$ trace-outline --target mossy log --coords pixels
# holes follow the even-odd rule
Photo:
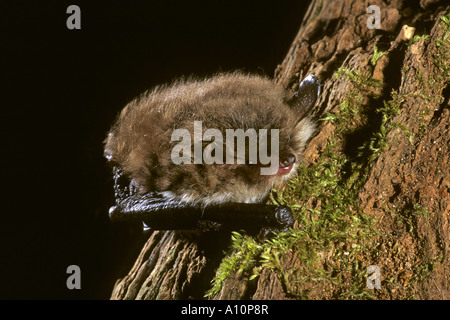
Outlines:
[[[207,298],[214,299],[296,299],[301,298],[322,299],[351,298],[404,299],[408,298],[435,299],[450,299],[450,229],[449,225],[450,199],[450,174],[449,170],[450,138],[449,82],[450,76],[450,27],[449,23],[450,7],[446,1],[388,1],[374,0],[369,3],[380,8],[380,29],[368,29],[367,22],[372,13],[367,13],[368,2],[353,0],[324,1],[312,0],[302,22],[301,27],[284,60],[274,73],[275,81],[292,91],[307,74],[315,74],[323,84],[323,92],[315,110],[320,128],[305,152],[305,166],[312,166],[320,160],[331,140],[338,138],[335,150],[347,159],[340,172],[346,180],[345,186],[356,190],[359,210],[372,219],[371,227],[375,233],[364,251],[359,235],[321,245],[322,251],[317,253],[312,267],[324,272],[324,278],[302,277],[309,272],[304,261],[294,249],[285,250],[276,269],[262,264],[257,275],[234,268],[220,283],[220,287]],[[203,299],[226,256],[230,254],[231,234],[227,232],[189,232],[155,231],[150,236],[129,274],[117,281],[111,299]],[[365,281],[364,271],[371,264],[381,268],[382,288],[365,293],[367,289],[351,289]],[[308,206],[311,212],[319,212],[327,204],[313,199],[296,201],[297,206]],[[354,114],[342,109],[355,101],[359,105]],[[345,127],[338,121],[339,117],[347,117]],[[302,230],[302,221],[297,221],[295,229]]]

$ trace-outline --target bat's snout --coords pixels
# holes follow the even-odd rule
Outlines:
[[[291,171],[296,160],[295,156],[291,154],[287,155],[289,156],[284,157],[280,160],[278,172],[277,174],[280,175],[285,175],[289,173]]]

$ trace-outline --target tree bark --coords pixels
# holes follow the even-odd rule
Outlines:
[[[342,68],[368,75],[383,85],[372,88],[363,94],[363,105],[374,113],[385,101],[394,100],[391,90],[396,90],[401,112],[394,115],[390,122],[393,126],[386,134],[386,145],[370,165],[365,182],[358,190],[360,206],[364,212],[375,220],[375,227],[379,232],[376,258],[371,255],[371,263],[382,266],[383,288],[377,291],[375,298],[386,299],[420,298],[425,299],[450,299],[450,285],[449,174],[450,119],[449,102],[450,37],[448,24],[440,18],[450,15],[450,7],[446,1],[421,0],[410,3],[399,0],[385,2],[380,0],[368,1],[349,0],[327,1],[313,0],[285,59],[275,72],[275,82],[294,91],[300,80],[310,73],[317,75],[323,86],[322,94],[315,111],[317,115],[338,114],[340,106],[355,86],[347,77],[333,75]],[[203,299],[230,243],[230,233],[154,231],[151,235],[128,275],[116,282],[111,299]],[[292,286],[266,267],[261,273],[257,281],[250,281],[249,275],[234,270],[224,281],[220,291],[209,298],[218,299],[289,299],[301,297],[300,292],[308,292],[308,298],[318,299],[337,298],[340,291],[331,283],[319,285],[308,283]],[[336,132],[336,126],[330,121],[322,121],[317,134],[309,144],[305,153],[305,163],[314,164],[323,152],[329,140]],[[352,133],[346,136],[347,145],[339,146],[351,155],[359,145],[355,142],[361,133],[371,136],[377,126],[355,122]],[[302,264],[295,251],[287,253],[280,263],[284,270],[301,270]],[[368,5],[378,5],[381,13],[380,29],[368,29],[367,21],[371,14],[366,13]],[[415,232],[403,233],[401,237],[392,237],[398,233],[398,215],[406,212],[410,212],[406,219]],[[413,265],[427,268],[420,281],[407,285],[414,276]],[[416,34],[429,36],[414,39],[406,34],[405,24],[416,28]],[[387,54],[372,62],[375,47]],[[318,262],[325,270],[328,264],[325,259]],[[424,214],[411,214],[419,210]],[[391,284],[387,279],[396,279]]]

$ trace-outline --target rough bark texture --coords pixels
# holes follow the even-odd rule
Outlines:
[[[215,270],[220,262],[225,245],[220,243],[223,239],[230,239],[225,234],[207,233],[168,231],[153,231],[128,275],[117,281],[110,299],[201,299],[209,286]]]
[[[439,17],[450,14],[450,6],[444,1],[349,1],[312,1],[303,20],[302,25],[285,59],[275,72],[275,80],[282,85],[293,90],[306,75],[312,73],[318,76],[323,85],[323,93],[317,106],[316,114],[337,114],[342,103],[356,85],[347,78],[332,76],[341,68],[369,75],[383,86],[370,88],[363,96],[363,104],[370,114],[389,100],[398,103],[399,111],[389,121],[394,125],[386,134],[386,145],[369,166],[364,184],[358,191],[361,210],[375,221],[377,252],[365,252],[356,258],[382,267],[382,289],[375,291],[375,298],[384,299],[420,298],[425,299],[450,299],[450,262],[449,191],[450,175],[449,171],[450,119],[449,101],[450,35],[445,22]],[[112,299],[170,299],[203,298],[229,244],[230,234],[163,232],[153,232],[128,275],[118,280],[112,294]],[[216,299],[284,299],[299,298],[299,292],[308,292],[308,298],[316,299],[339,298],[340,289],[331,283],[301,283],[284,280],[276,273],[267,268],[262,270],[257,281],[249,281],[249,275],[235,271],[224,281],[220,292],[210,297]],[[314,164],[337,129],[336,124],[322,120],[318,134],[311,141],[305,153],[306,163]],[[378,119],[378,125],[355,121],[353,133],[348,135],[341,148],[351,155],[352,144],[358,147],[358,138],[370,136],[382,120]],[[289,274],[298,278],[304,267],[293,250],[287,253],[280,262],[284,270],[295,270]],[[366,22],[369,16],[365,11],[370,4],[381,8],[381,30],[368,29]],[[403,24],[416,27],[416,34],[429,36],[414,40],[402,39]],[[330,269],[329,257],[333,252],[327,252],[318,262],[319,269]],[[352,282],[352,275],[343,271],[334,276],[342,283]],[[372,64],[375,47],[388,53]],[[399,93],[391,97],[392,89]],[[416,277],[420,271],[420,282]]]

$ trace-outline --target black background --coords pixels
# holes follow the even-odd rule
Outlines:
[[[127,249],[137,237],[130,227],[111,225],[105,216],[113,200],[111,174],[102,155],[102,141],[120,109],[144,90],[184,75],[207,76],[219,71],[241,70],[272,76],[277,65],[281,63],[299,27],[309,1],[162,1],[120,2],[12,1],[0,3],[1,66],[1,168],[2,198],[0,228],[0,299],[108,299],[116,277],[127,271],[122,261],[131,254]],[[71,263],[81,267],[81,290],[68,290],[66,286],[66,269]],[[81,30],[66,29],[67,7],[75,3],[81,7]]]

